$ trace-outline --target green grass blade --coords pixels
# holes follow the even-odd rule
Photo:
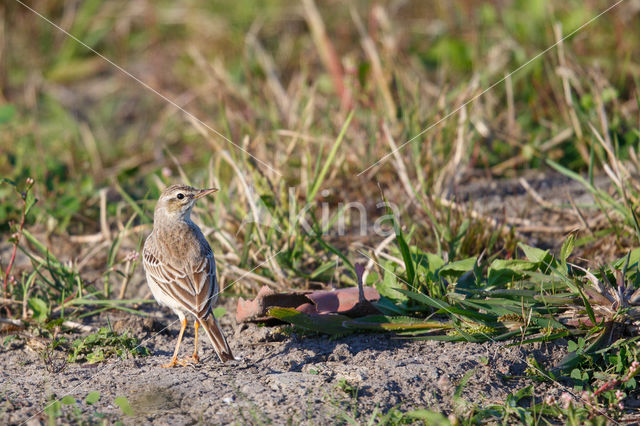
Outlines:
[[[354,109],[349,114],[341,130],[328,155],[322,168],[314,180],[310,190],[307,195],[307,202],[313,201],[330,167],[334,164],[333,161],[338,150],[344,138],[347,129],[354,115]]]

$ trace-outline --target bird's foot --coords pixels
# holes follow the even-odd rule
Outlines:
[[[197,353],[194,353],[191,358],[191,362],[195,363],[193,364],[198,364],[200,360],[199,355],[198,357]]]
[[[195,359],[194,357],[183,358],[179,360],[177,360],[177,363],[183,366],[190,366],[194,364],[198,364],[199,360],[199,359],[196,355]]]
[[[179,365],[185,367],[189,365],[188,362],[183,361],[185,360],[179,360],[176,358],[172,358],[172,359],[169,364],[161,365],[162,368],[171,368],[177,366],[175,365]]]

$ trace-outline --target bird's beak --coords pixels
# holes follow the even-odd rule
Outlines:
[[[198,199],[210,194],[218,191],[218,189],[216,188],[211,188],[207,189],[203,189],[195,195],[194,194],[193,200]]]

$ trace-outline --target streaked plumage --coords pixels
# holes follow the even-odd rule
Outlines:
[[[170,307],[178,316],[182,324],[181,330],[172,361],[167,367],[185,363],[177,361],[177,355],[186,323],[185,314],[189,313],[195,317],[196,336],[196,348],[192,359],[197,362],[197,342],[198,324],[202,326],[209,337],[219,358],[223,362],[234,358],[223,334],[212,312],[212,308],[216,301],[219,292],[214,255],[206,239],[197,225],[190,220],[191,210],[197,199],[216,191],[213,189],[200,190],[184,185],[172,185],[163,192],[159,199],[154,212],[154,229],[145,242],[143,253],[143,262],[148,284],[155,298],[160,304]]]

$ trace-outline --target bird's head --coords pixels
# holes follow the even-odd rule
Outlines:
[[[185,185],[176,184],[178,185],[171,185],[162,192],[155,209],[154,220],[158,219],[160,213],[165,219],[189,219],[191,211],[197,199],[201,198],[219,190],[216,188],[202,189],[198,189]]]

